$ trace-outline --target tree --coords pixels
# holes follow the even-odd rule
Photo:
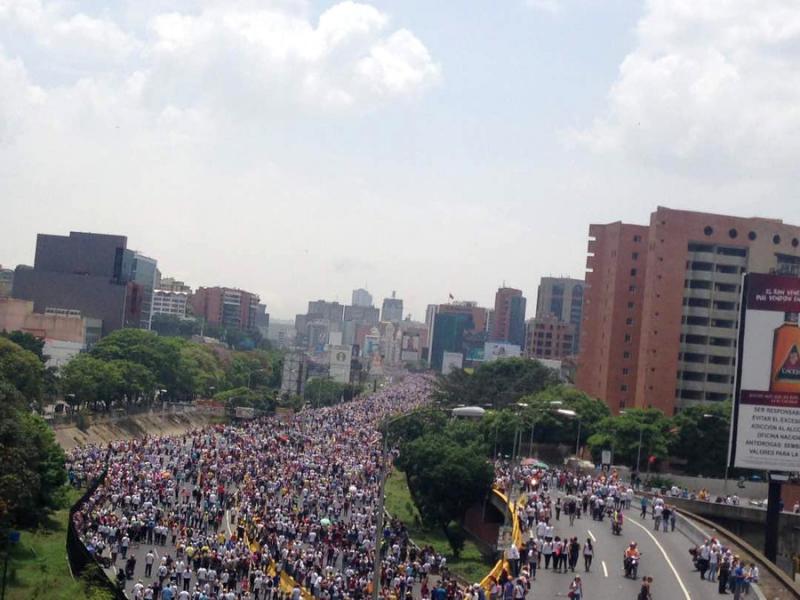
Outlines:
[[[4,337],[0,337],[0,381],[6,381],[12,385],[30,402],[40,402],[43,388],[44,365],[34,353],[24,349],[19,345]]]
[[[7,332],[3,331],[0,336],[4,337],[15,343],[24,349],[29,351],[38,357],[41,362],[47,362],[43,352],[45,343],[44,339],[37,337],[30,333],[14,330],[15,331]]]
[[[448,406],[459,404],[474,405],[490,404],[495,410],[513,405],[524,396],[538,392],[548,387],[559,383],[558,373],[538,361],[519,358],[508,358],[485,363],[476,369],[471,375],[462,370],[456,370],[438,379],[434,393],[434,398]]]
[[[641,441],[641,456],[642,464],[646,464],[649,456],[654,456],[658,459],[667,457],[672,427],[672,422],[657,409],[630,409],[615,417],[610,416],[603,419],[597,424],[596,431],[587,441],[594,457],[598,457],[603,449],[612,450],[615,462],[628,464],[635,470]]]
[[[520,402],[528,405],[521,412],[521,417],[527,428],[535,424],[535,441],[540,442],[559,443],[575,445],[579,428],[581,445],[596,431],[599,423],[611,414],[605,403],[589,396],[574,387],[556,384],[535,394],[523,397]],[[574,419],[558,413],[558,409],[570,410],[576,413]]]
[[[117,367],[112,362],[108,362],[87,354],[82,354],[77,356],[64,366],[62,376],[62,389],[75,409],[82,405],[96,407],[99,402],[103,403],[109,409],[114,401],[124,398],[126,386],[122,371],[118,365],[124,361],[116,361]]]
[[[189,338],[194,335],[199,335],[202,329],[202,325],[197,319],[183,319],[174,315],[160,314],[158,313],[153,315],[151,323],[151,330],[162,336]]]
[[[40,521],[49,509],[57,507],[61,499],[59,492],[66,480],[64,468],[64,453],[56,442],[52,430],[41,418],[30,413],[25,405],[27,400],[19,391],[7,382],[0,382],[0,520],[19,526],[30,526]]]
[[[140,399],[150,400],[154,397],[156,383],[155,378],[152,372],[141,364],[126,360],[116,360],[108,363],[109,366],[116,370],[120,380],[118,389],[114,396],[123,396],[129,405]]]
[[[404,445],[397,462],[399,468],[406,472],[410,492],[425,524],[432,527],[438,527],[447,538],[454,555],[458,556],[463,548],[464,538],[458,527],[453,527],[453,523],[461,524],[467,510],[471,505],[485,497],[490,489],[494,476],[494,469],[486,458],[487,451],[483,442],[459,443],[446,436],[428,433]]]
[[[672,418],[673,427],[678,430],[669,442],[670,455],[686,460],[685,470],[691,475],[710,476],[723,476],[726,467],[729,438],[731,405],[727,403],[700,405],[685,408]]]

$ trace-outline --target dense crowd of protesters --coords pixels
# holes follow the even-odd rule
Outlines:
[[[85,545],[101,563],[115,570],[117,578],[135,600],[228,600],[273,598],[286,593],[285,577],[295,588],[288,594],[297,600],[308,591],[316,600],[362,599],[371,592],[375,539],[382,540],[381,582],[384,597],[409,598],[415,585],[431,597],[442,592],[453,598],[457,590],[447,574],[446,561],[429,548],[411,546],[404,524],[390,520],[379,535],[376,531],[376,511],[383,463],[378,425],[389,416],[409,411],[429,401],[430,381],[422,376],[408,376],[403,382],[381,390],[368,397],[332,407],[299,413],[286,419],[270,418],[236,426],[214,425],[182,435],[115,442],[107,448],[85,447],[73,450],[68,459],[69,478],[77,483],[90,481],[102,471],[108,453],[108,472],[103,482],[74,516]],[[435,581],[427,576],[437,572]]]

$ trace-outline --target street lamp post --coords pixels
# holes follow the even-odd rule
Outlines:
[[[559,414],[572,418],[576,418],[577,414],[574,410],[568,409],[564,409],[560,408],[555,411]],[[580,445],[581,420],[578,419],[578,432],[576,442],[576,450],[575,454],[577,458],[578,456]]]
[[[726,457],[724,475],[724,487],[723,487],[725,495],[727,496],[728,492],[729,466],[730,468],[729,460],[730,462],[730,452],[726,452]],[[721,421],[725,421],[723,416],[707,413],[702,415],[704,419],[716,419]]]

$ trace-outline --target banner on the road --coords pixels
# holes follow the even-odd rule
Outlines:
[[[731,464],[736,467],[775,471],[797,471],[800,463],[800,321],[800,278],[761,274],[747,274],[744,279],[739,328],[736,386],[731,435]]]

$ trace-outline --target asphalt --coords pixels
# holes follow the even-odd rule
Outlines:
[[[639,505],[635,503],[626,511],[622,536],[612,535],[610,521],[606,518],[602,522],[593,520],[587,515],[575,520],[574,526],[570,526],[568,518],[562,514],[561,519],[554,522],[556,535],[563,537],[577,536],[582,546],[587,538],[593,539],[594,559],[590,573],[584,571],[582,554],[575,573],[560,573],[539,569],[528,598],[538,600],[567,597],[570,583],[575,575],[580,575],[583,582],[584,600],[636,600],[641,583],[624,577],[622,569],[622,557],[625,549],[631,541],[636,541],[642,554],[639,569],[639,577],[648,576],[653,577],[652,594],[656,600],[701,600],[718,597],[716,584],[701,580],[699,572],[695,571],[688,551],[692,543],[679,531],[655,532],[651,518],[641,519]]]

